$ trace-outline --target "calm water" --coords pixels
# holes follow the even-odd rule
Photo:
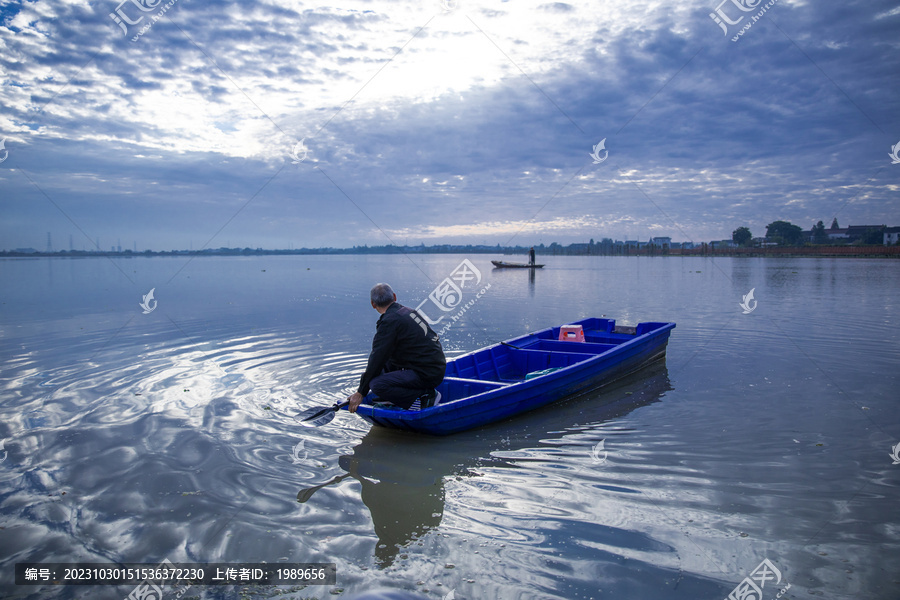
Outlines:
[[[549,257],[542,272],[494,271],[486,255],[317,257],[0,260],[0,434],[6,453],[0,469],[0,596],[20,598],[124,598],[131,587],[14,587],[15,562],[335,562],[339,584],[293,589],[277,598],[350,597],[378,586],[416,590],[425,598],[574,599],[723,599],[767,557],[782,578],[765,584],[762,600],[771,600],[790,583],[784,598],[900,598],[900,465],[892,465],[891,450],[900,440],[900,326],[900,260]],[[676,321],[666,360],[609,387],[494,426],[440,439],[377,430],[345,412],[323,429],[299,429],[292,416],[305,407],[329,404],[353,391],[367,356],[377,315],[368,305],[368,288],[378,280],[393,284],[402,303],[417,305],[464,257],[472,260],[489,288],[442,337],[450,356],[540,328],[602,314],[628,325],[644,320]],[[187,595],[202,598],[274,597],[288,588],[195,588]],[[753,287],[757,308],[745,316],[737,303]],[[138,304],[152,287],[158,306],[146,315]]]

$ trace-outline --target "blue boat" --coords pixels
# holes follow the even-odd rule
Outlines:
[[[559,340],[561,327],[552,327],[503,342],[448,360],[445,378],[438,388],[442,398],[438,405],[418,411],[373,406],[377,398],[370,392],[355,413],[374,425],[435,435],[448,435],[502,420],[570,396],[583,393],[602,386],[640,369],[649,363],[664,357],[669,336],[676,323],[644,322],[634,327],[616,327],[614,319],[588,318],[569,325],[580,325],[585,341]]]

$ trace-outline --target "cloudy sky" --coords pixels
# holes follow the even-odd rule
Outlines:
[[[0,139],[5,137],[0,166],[0,248],[33,247],[43,251],[50,231],[55,249],[111,247],[159,250],[226,246],[271,248],[436,243],[525,244],[670,236],[677,241],[723,239],[741,224],[763,236],[766,223],[783,218],[808,229],[814,222],[900,225],[900,167],[888,156],[900,139],[900,8],[895,1],[738,0],[537,2],[512,0],[342,1],[325,5],[284,0],[205,3],[197,0],[45,0],[0,2]]]

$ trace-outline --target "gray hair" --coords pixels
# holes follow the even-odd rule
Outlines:
[[[394,301],[394,293],[390,285],[386,283],[378,283],[371,289],[370,296],[371,302],[380,308],[388,306]]]

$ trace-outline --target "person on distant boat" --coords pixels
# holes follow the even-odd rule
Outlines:
[[[531,247],[529,251],[529,265],[534,265],[535,263],[535,252],[534,247]]]
[[[396,302],[396,295],[387,283],[378,283],[370,291],[371,306],[381,315],[378,320],[366,369],[361,378],[357,392],[347,398],[349,411],[354,413],[370,390],[375,393],[379,401],[390,403],[404,409],[414,408],[416,402],[422,410],[440,402],[440,393],[434,389],[444,380],[446,361],[438,336],[417,312]]]

